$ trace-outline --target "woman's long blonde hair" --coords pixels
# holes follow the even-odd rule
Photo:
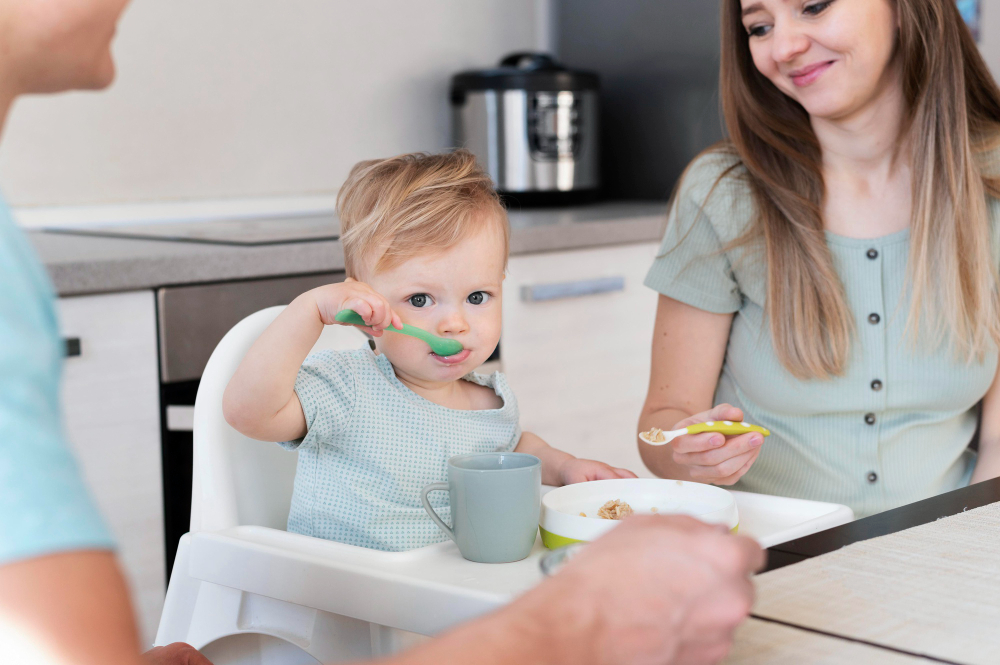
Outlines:
[[[952,0],[894,0],[900,26],[896,48],[908,112],[902,135],[912,159],[913,200],[908,278],[912,290],[908,329],[933,344],[948,341],[966,362],[983,358],[991,343],[1000,342],[1000,305],[997,270],[992,252],[986,195],[1000,196],[999,174],[984,173],[979,157],[996,146],[1000,133],[1000,92]],[[767,260],[767,309],[776,351],[783,365],[798,378],[827,378],[845,373],[855,324],[825,238],[821,211],[825,192],[821,169],[821,150],[805,110],[775,87],[753,66],[739,0],[722,0],[720,89],[730,149],[736,152],[746,170],[758,215],[751,228],[736,244],[763,239]]]

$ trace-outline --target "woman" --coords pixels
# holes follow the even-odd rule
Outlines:
[[[735,486],[740,489],[843,503],[862,516],[1000,475],[1000,390],[995,385],[1000,318],[994,237],[1000,209],[1000,154],[994,151],[1000,131],[1000,94],[952,0],[723,0],[721,94],[730,140],[698,157],[686,171],[675,198],[661,251],[646,280],[659,294],[650,386],[639,427],[674,428],[705,420],[748,420],[770,428],[772,436],[705,434],[681,437],[663,449],[639,443],[645,463],[660,476]],[[969,450],[982,403],[978,458]]]

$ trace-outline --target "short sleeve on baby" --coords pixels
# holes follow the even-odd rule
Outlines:
[[[741,233],[746,212],[743,208],[751,202],[741,200],[733,182],[735,176],[729,175],[731,160],[719,155],[706,155],[695,161],[686,174],[670,211],[666,231],[656,259],[647,274],[645,284],[659,293],[703,310],[716,313],[732,313],[740,310],[742,295],[725,247]]]
[[[343,432],[348,428],[358,392],[355,377],[356,368],[351,367],[357,356],[330,350],[326,350],[312,354],[306,358],[299,371],[294,388],[302,408],[308,432],[304,438],[278,444],[289,450],[303,449],[315,445],[318,441],[331,442],[338,432]]]

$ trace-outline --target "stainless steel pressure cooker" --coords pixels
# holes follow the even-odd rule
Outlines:
[[[493,179],[499,192],[509,203],[522,206],[578,203],[595,198],[600,185],[598,159],[598,77],[595,73],[569,70],[547,55],[538,53],[516,53],[503,58],[497,68],[462,72],[452,78],[451,93],[455,145],[469,149]]]

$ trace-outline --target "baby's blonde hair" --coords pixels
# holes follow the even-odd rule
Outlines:
[[[337,209],[341,225],[341,236],[347,276],[358,278],[363,267],[376,271],[391,269],[417,255],[447,250],[465,238],[491,225],[495,227],[505,261],[509,252],[509,227],[505,210],[488,175],[476,165],[475,157],[465,149],[442,154],[417,153],[361,162],[354,166],[338,195]]]

